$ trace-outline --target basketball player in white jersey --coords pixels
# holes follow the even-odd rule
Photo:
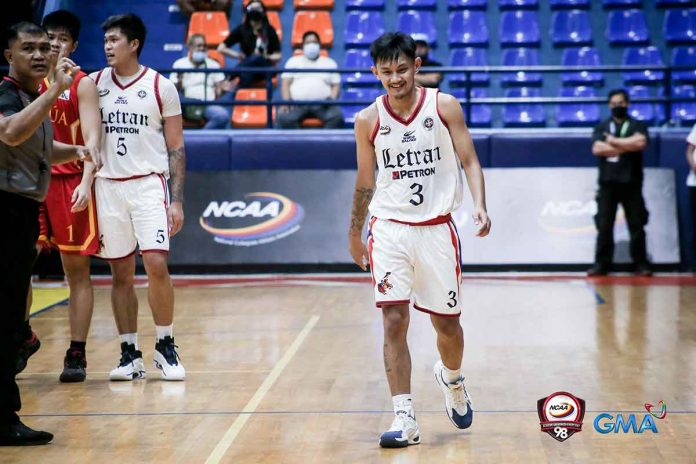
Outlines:
[[[410,302],[418,310],[428,314],[437,334],[437,346],[441,359],[434,366],[435,379],[444,393],[447,414],[454,425],[461,429],[469,428],[473,419],[473,411],[461,371],[463,352],[463,332],[458,318],[462,308],[459,239],[450,213],[460,206],[463,194],[462,166],[473,198],[473,217],[480,237],[488,235],[491,223],[486,210],[483,174],[459,104],[456,99],[437,90],[416,87],[414,78],[422,62],[415,54],[416,45],[411,37],[402,33],[386,33],[371,44],[372,71],[380,80],[387,93],[359,113],[355,122],[358,168],[349,239],[351,256],[363,270],[370,264],[377,306],[382,310],[384,329],[384,364],[393,400],[395,417],[389,430],[380,435],[381,447],[401,447],[421,443],[411,396],[411,361],[407,341]],[[368,208],[371,215],[367,247],[361,237]],[[375,179],[375,164],[379,171]]]
[[[138,58],[144,44],[146,29],[141,19],[131,13],[109,17],[102,25],[105,35],[104,49],[109,67],[91,75],[97,85],[100,98],[103,156],[95,185],[102,250],[99,256],[109,260],[113,277],[112,306],[121,341],[121,358],[119,364],[110,374],[111,380],[131,380],[145,377],[142,355],[137,343],[137,325],[138,303],[134,289],[135,257],[136,245],[140,250],[148,279],[148,298],[156,328],[154,362],[164,380],[184,380],[185,370],[178,358],[173,335],[173,317],[174,295],[167,264],[170,237],[178,232],[183,224],[183,193],[185,162],[181,110],[176,87],[166,78],[139,63]],[[171,185],[171,202],[167,186],[168,177]]]

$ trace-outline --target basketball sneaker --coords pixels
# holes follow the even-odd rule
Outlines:
[[[441,360],[434,365],[434,372],[436,380],[445,395],[445,399],[446,411],[450,419],[455,426],[460,429],[465,429],[471,426],[473,419],[473,412],[471,400],[465,388],[463,375],[456,381],[449,384],[444,377],[444,366]]]
[[[20,346],[18,350],[17,360],[16,365],[16,369],[15,373],[17,374],[23,371],[26,367],[29,359],[32,355],[38,351],[41,345],[40,341],[34,331],[32,331],[32,336],[28,339],[23,341]]]
[[[110,372],[110,380],[115,381],[130,381],[136,379],[142,379],[146,377],[146,373],[142,357],[142,351],[136,350],[134,345],[123,342],[121,344],[121,358],[117,367]]]
[[[174,344],[174,340],[172,336],[167,336],[156,342],[154,357],[154,366],[161,371],[162,379],[175,381],[184,380],[185,376],[185,369],[181,363],[176,348],[179,348]]]
[[[419,429],[415,417],[400,409],[396,414],[389,430],[385,432],[381,435],[379,445],[384,448],[399,448],[420,443]]]
[[[86,377],[86,366],[87,366],[85,353],[78,349],[69,348],[66,353],[64,360],[64,368],[59,378],[60,382],[68,383],[77,382],[83,382]]]

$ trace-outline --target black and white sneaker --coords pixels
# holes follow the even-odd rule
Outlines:
[[[121,358],[117,367],[110,372],[110,380],[115,381],[131,381],[135,379],[141,379],[146,377],[146,373],[142,357],[142,352],[135,349],[135,345],[130,344],[123,342],[121,345]]]
[[[174,339],[170,336],[166,336],[165,338],[158,340],[155,347],[154,360],[155,367],[161,371],[161,376],[163,380],[178,381],[185,379],[185,369],[181,363],[176,348],[178,348],[174,343]]]

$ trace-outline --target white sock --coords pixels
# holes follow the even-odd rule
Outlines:
[[[137,333],[125,333],[127,334],[122,334],[120,335],[120,339],[121,343],[126,343],[130,345],[134,345],[136,350],[138,350]]]
[[[155,326],[156,328],[156,334],[157,340],[161,340],[168,336],[173,338],[173,324],[171,324],[167,326]]]
[[[443,363],[443,374],[444,380],[448,383],[454,383],[458,381],[461,377],[461,368],[454,370],[452,370],[448,369]]]
[[[412,398],[411,394],[400,394],[392,397],[393,405],[394,410],[395,414],[399,411],[405,411],[409,416],[415,417],[413,409]]]

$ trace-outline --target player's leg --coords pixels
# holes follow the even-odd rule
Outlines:
[[[473,420],[473,412],[470,399],[464,386],[464,378],[461,372],[464,344],[463,333],[459,320],[461,309],[460,284],[461,280],[460,257],[460,243],[456,229],[452,222],[443,224],[417,228],[416,254],[414,291],[415,295],[414,308],[430,314],[432,323],[437,335],[437,343],[440,359],[434,366],[435,379],[444,394],[446,411],[450,419],[455,426],[462,429],[469,427]]]

